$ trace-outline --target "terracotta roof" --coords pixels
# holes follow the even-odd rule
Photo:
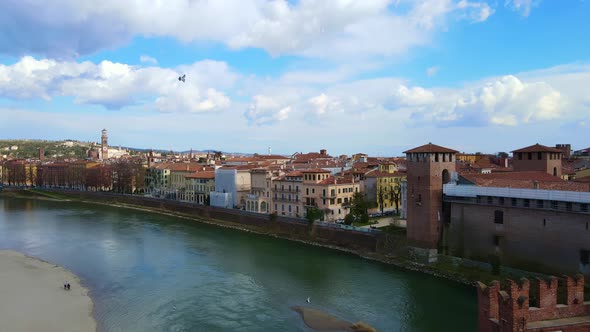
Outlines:
[[[458,151],[447,148],[430,143],[427,144],[422,146],[420,146],[403,152],[406,153],[427,153],[440,152],[453,153],[457,153]]]
[[[285,176],[290,177],[297,177],[302,176],[303,173],[300,171],[292,171],[286,174],[285,175]]]
[[[185,178],[189,178],[206,179],[214,179],[215,177],[215,172],[213,171],[200,171],[202,172],[198,172],[185,176]]]
[[[545,152],[560,153],[564,152],[562,150],[554,148],[541,145],[537,143],[538,144],[533,145],[523,148],[517,150],[511,151],[513,153],[518,152],[516,153],[523,152]]]
[[[318,183],[318,184],[323,185],[332,185],[337,184],[335,185],[346,184],[350,184],[355,183],[352,177],[340,177],[336,178],[336,177],[331,176],[319,182]]]
[[[540,171],[531,171],[529,172],[508,172],[485,174],[461,174],[461,177],[478,186],[485,187],[517,188],[530,189],[535,189],[535,181],[539,188],[536,189],[554,190],[573,191],[590,192],[590,187],[588,184],[565,181],[562,179]]]
[[[324,169],[318,168],[320,169],[313,169],[301,170],[302,173],[330,173],[330,171]]]
[[[404,177],[407,175],[406,172],[396,172],[392,173],[384,172],[376,170],[367,174],[366,177],[373,177],[377,178],[386,177]]]

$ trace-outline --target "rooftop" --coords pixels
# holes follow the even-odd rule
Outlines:
[[[430,143],[427,144],[422,146],[420,146],[403,152],[406,153],[434,153],[438,152],[445,153],[457,153],[458,151],[444,147],[440,146]]]
[[[558,153],[562,153],[563,151],[559,149],[545,146],[537,143],[538,144],[532,145],[527,147],[512,151],[512,153],[533,152],[547,152]]]

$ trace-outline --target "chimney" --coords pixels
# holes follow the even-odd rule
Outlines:
[[[327,155],[327,150],[323,149],[320,150],[320,155],[323,155],[321,156]]]
[[[539,189],[539,183],[536,179],[535,181],[534,179],[533,184],[534,189]]]

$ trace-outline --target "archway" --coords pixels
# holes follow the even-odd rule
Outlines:
[[[446,169],[444,169],[442,173],[442,183],[445,184],[449,182],[450,182],[450,175],[448,170]]]
[[[260,208],[261,212],[267,212],[267,203],[263,201],[260,204]]]

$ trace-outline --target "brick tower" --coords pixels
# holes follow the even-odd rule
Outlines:
[[[408,243],[414,252],[424,257],[430,262],[435,261],[442,228],[443,210],[443,183],[449,182],[451,175],[455,170],[455,155],[457,151],[430,143],[404,152],[407,156],[407,235]]]
[[[108,139],[107,130],[105,129],[102,130],[101,141],[101,159],[105,160],[108,159]]]

